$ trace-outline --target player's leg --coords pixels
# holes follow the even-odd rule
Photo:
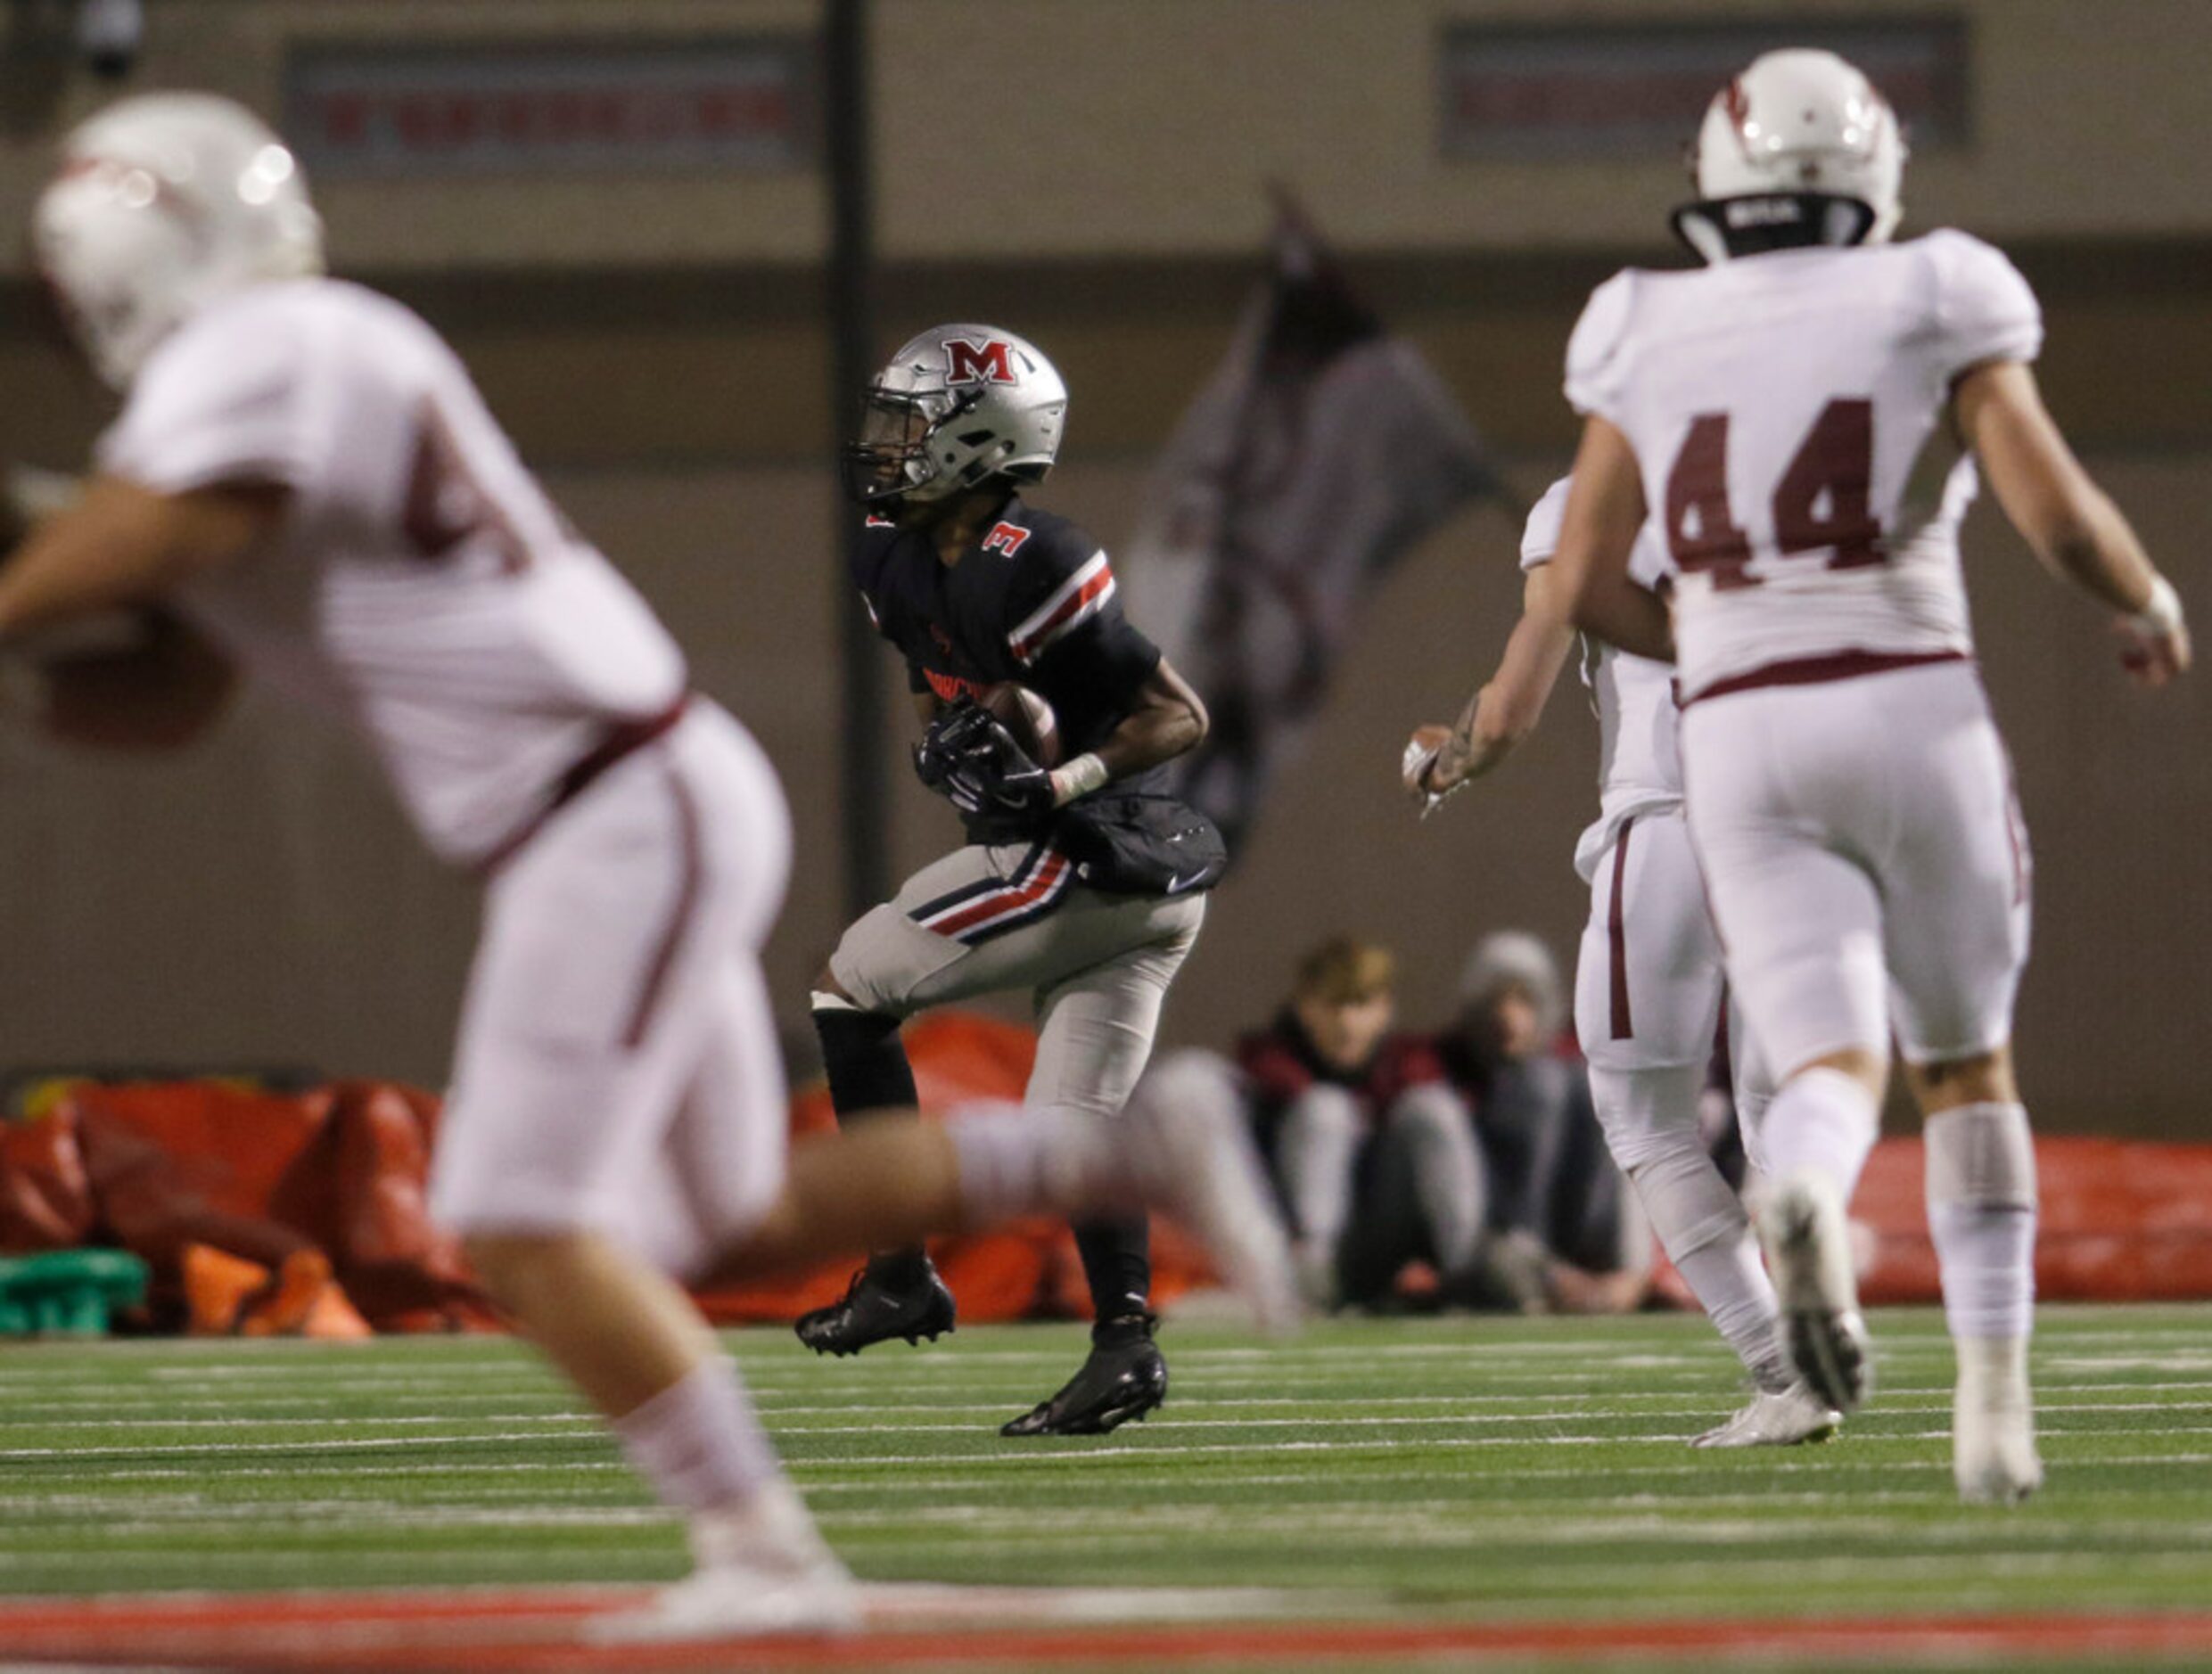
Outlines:
[[[1753,1399],[1726,1423],[1697,1437],[1699,1446],[1787,1444],[1829,1433],[1838,1420],[1831,1410],[1805,1391],[1776,1336],[1778,1306],[1743,1204],[1706,1152],[1700,1130],[1700,1102],[1724,988],[1721,953],[1686,827],[1679,814],[1663,813],[1626,821],[1592,877],[1592,906],[1582,940],[1576,981],[1576,1027],[1588,1063],[1592,1102],[1614,1159],[1630,1182],[1661,1245],[1754,1383]]]
[[[718,1350],[704,1358],[688,1377],[616,1423],[627,1456],[649,1478],[684,1496],[695,1571],[641,1610],[595,1623],[595,1637],[606,1640],[673,1638],[850,1621],[858,1611],[850,1576],[826,1544],[780,1467],[732,1362]],[[784,1194],[788,1108],[766,981],[749,951],[726,959],[713,1001],[713,1024],[685,1099],[635,1205],[630,1241],[678,1273],[696,1275],[729,1243],[744,1239]]]
[[[1081,944],[1104,940],[1120,950],[1039,988],[1040,1048],[1027,1092],[1031,1103],[1085,1110],[1105,1119],[1119,1115],[1145,1070],[1169,986],[1196,942],[1205,913],[1203,897],[1159,899],[1125,898],[1082,904],[1097,923],[1071,918],[1057,927],[1059,956],[1076,956]],[[1079,1219],[1073,1227],[1093,1304],[1092,1348],[1084,1364],[1061,1390],[1001,1428],[1009,1436],[1103,1432],[1158,1407],[1167,1395],[1167,1366],[1154,1340],[1148,1224],[1141,1215]]]
[[[899,1030],[912,1011],[911,992],[920,981],[963,958],[966,949],[957,939],[930,932],[919,923],[946,903],[982,898],[1012,877],[1005,851],[970,845],[923,869],[903,885],[892,901],[877,907],[850,927],[813,987],[810,1003],[835,1111],[842,1127],[873,1120],[882,1112],[913,1109],[917,1092]],[[796,1334],[816,1351],[848,1355],[883,1340],[934,1340],[957,1324],[957,1303],[922,1248],[878,1245],[837,1303],[805,1313],[795,1324]]]
[[[1912,762],[1912,818],[1902,829],[1887,873],[1895,906],[1890,946],[1896,1027],[1912,1090],[1925,1116],[1928,1210],[1957,1363],[1953,1460],[1961,1492],[1968,1500],[2009,1502],[2027,1498],[2041,1481],[2026,1358],[2032,1325],[2037,1195],[2032,1136],[2012,1071],[2010,1046],[2013,1002],[2027,952],[2031,871],[2003,751],[1978,685],[1964,669],[1945,669],[1912,695],[1921,747]]]
[[[1871,1370],[1847,1243],[1845,1210],[1875,1140],[1887,1070],[1888,1030],[1882,894],[1853,834],[1887,817],[1882,740],[1821,687],[1738,693],[1690,708],[1683,723],[1689,818],[1732,984],[1761,1051],[1782,1073],[1762,1136],[1769,1177],[1756,1205],[1758,1231],[1780,1307],[1784,1341],[1797,1370],[1832,1407],[1848,1413],[1865,1397]]]
[[[604,1415],[659,1497],[695,1524],[745,1518],[763,1525],[777,1548],[802,1548],[811,1537],[804,1510],[782,1485],[772,1451],[735,1373],[694,1306],[635,1237],[641,1203],[723,1012],[714,981],[725,946],[745,946],[764,932],[781,897],[789,843],[779,791],[764,759],[728,718],[703,710],[552,821],[493,883],[464,1022],[454,1092],[432,1174],[433,1210],[462,1233],[481,1276],[528,1335]],[[850,1619],[851,1599],[839,1587],[802,1584],[753,1596],[732,1629],[817,1625]],[[777,1180],[755,1174],[755,1197],[773,1196]]]

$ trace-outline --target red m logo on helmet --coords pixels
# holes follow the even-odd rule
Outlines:
[[[979,346],[966,339],[952,338],[945,342],[948,385],[957,385],[984,382],[1011,384],[1017,381],[1011,362],[1011,346],[1005,341],[993,339]]]

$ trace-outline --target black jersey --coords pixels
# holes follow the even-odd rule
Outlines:
[[[1069,757],[1098,748],[1131,712],[1161,657],[1157,645],[1126,620],[1109,559],[1098,543],[1071,521],[1025,504],[1015,495],[954,565],[942,563],[926,532],[902,530],[888,519],[869,516],[853,561],[854,577],[879,632],[907,658],[910,689],[951,704],[1012,681],[1036,692],[1054,709],[1063,751]],[[1214,849],[1220,840],[1201,816],[1167,795],[1164,767],[1116,781],[1069,808],[1032,822],[998,814],[966,818],[970,841],[1001,844],[1067,834],[1072,853],[1083,847],[1087,826],[1139,826],[1176,844],[1193,842],[1201,826]],[[1170,866],[1162,887],[1193,873]],[[1220,868],[1213,865],[1195,886],[1209,885]]]

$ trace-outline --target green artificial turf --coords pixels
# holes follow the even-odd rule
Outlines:
[[[887,1344],[854,1361],[817,1360],[780,1330],[729,1338],[779,1445],[832,1541],[862,1578],[1009,1584],[1261,1586],[1328,1595],[1315,1606],[1352,1617],[1567,1621],[1983,1612],[2117,1612],[2212,1604],[2212,1308],[2046,1309],[2035,1350],[2048,1488],[2017,1511],[1961,1506],[1948,1467],[1949,1350],[1933,1311],[1878,1315],[1879,1394],[1838,1440],[1819,1447],[1715,1455],[1682,1445],[1740,1399],[1732,1360],[1695,1317],[1327,1323],[1285,1346],[1196,1325],[1166,1331],[1172,1399],[1152,1421],[1098,1440],[1008,1442],[995,1427],[1057,1386],[1083,1350],[1079,1327],[973,1328],[918,1351]],[[12,1344],[0,1350],[0,1594],[28,1595],[435,1584],[640,1581],[681,1571],[681,1541],[577,1400],[517,1345],[494,1339],[436,1339],[337,1345],[215,1343]]]

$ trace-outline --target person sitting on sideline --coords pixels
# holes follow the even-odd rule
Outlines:
[[[1482,1257],[1485,1188],[1470,1114],[1425,1040],[1394,1031],[1394,960],[1388,948],[1348,936],[1336,936],[1310,949],[1298,962],[1289,994],[1268,1025],[1239,1038],[1232,1058],[1187,1051],[1163,1064],[1156,1077],[1172,1097],[1199,1101],[1220,1113],[1235,1108],[1251,1124],[1292,1223],[1300,1276],[1311,1300],[1320,1306],[1382,1301],[1409,1261],[1428,1260],[1443,1277],[1445,1297],[1455,1294]]]
[[[1435,1054],[1473,1116],[1488,1191],[1486,1232],[1496,1248],[1487,1268],[1507,1292],[1499,1301],[1533,1312],[1548,1307],[1573,1312],[1623,1312],[1641,1303],[1651,1263],[1649,1230],[1607,1152],[1580,1057],[1562,1042],[1566,1005],[1559,969],[1548,946],[1528,931],[1505,931],[1486,937],[1476,947],[1461,976],[1459,1018],[1432,1043]]]

